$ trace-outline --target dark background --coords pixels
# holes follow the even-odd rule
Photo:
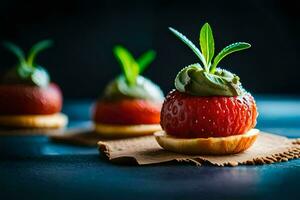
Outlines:
[[[300,10],[299,1],[278,0],[268,1],[255,0],[251,1],[190,1],[186,0],[119,1],[75,1],[34,0],[28,1],[10,0],[0,2],[0,41],[8,40],[13,41],[27,50],[36,42],[43,39],[50,38],[56,42],[54,47],[40,54],[37,62],[47,68],[51,75],[52,80],[60,84],[66,98],[96,98],[101,92],[106,83],[121,71],[112,53],[112,47],[116,44],[122,44],[129,48],[136,57],[150,48],[157,50],[157,59],[144,74],[161,86],[165,93],[173,87],[173,81],[176,74],[182,67],[192,63],[198,62],[197,57],[168,31],[167,27],[172,26],[182,32],[198,45],[198,37],[200,28],[206,21],[213,27],[217,51],[229,43],[240,41],[252,43],[252,49],[237,53],[223,60],[221,65],[239,75],[245,88],[256,94],[300,94],[299,66],[300,34]],[[0,47],[0,69],[1,73],[15,64],[16,60],[14,56]]]

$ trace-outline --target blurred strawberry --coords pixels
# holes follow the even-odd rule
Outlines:
[[[161,103],[153,102],[148,100],[136,99],[123,99],[125,100],[111,101],[99,101],[96,103],[94,115],[94,121],[97,123],[111,124],[120,125],[127,125],[150,124],[159,124],[160,120]]]
[[[16,84],[6,84],[0,85],[0,115],[44,115],[57,113],[61,111],[62,105],[62,94],[60,89],[55,83],[51,83],[46,87],[32,86],[28,85]]]

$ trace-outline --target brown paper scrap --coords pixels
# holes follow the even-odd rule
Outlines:
[[[98,134],[93,131],[93,128],[87,127],[89,128],[76,128],[67,130],[64,134],[60,135],[55,135],[50,137],[51,140],[55,142],[62,143],[77,145],[84,146],[97,146],[98,141],[103,140],[101,141],[106,141],[98,135]]]
[[[300,139],[289,139],[285,137],[261,132],[257,140],[254,145],[244,152],[238,154],[222,156],[213,156],[203,155],[199,156],[191,155],[186,155],[170,152],[163,149],[158,145],[154,137],[155,136],[148,136],[136,138],[114,140],[108,141],[99,141],[98,143],[100,152],[104,154],[111,161],[117,163],[127,163],[134,162],[139,165],[156,164],[170,161],[191,162],[197,165],[210,164],[217,166],[236,166],[240,164],[254,165],[259,164],[270,164],[270,163],[286,161],[300,157]]]

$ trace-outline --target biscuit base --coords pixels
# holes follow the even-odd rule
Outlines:
[[[115,125],[107,124],[95,123],[95,132],[99,135],[104,138],[116,138],[133,137],[153,134],[154,132],[162,130],[160,124],[151,124],[131,125]]]
[[[259,129],[252,129],[244,134],[225,137],[220,137],[198,138],[194,138],[188,139],[182,138],[178,138],[168,135],[163,131],[156,132],[155,135],[156,140],[161,147],[169,151],[185,154],[198,155],[223,155],[234,154],[242,152],[249,148],[255,141],[259,133]]]
[[[61,113],[56,113],[58,114],[46,115],[0,115],[0,127],[9,128],[31,129],[57,129],[62,128],[66,126],[68,122],[68,117],[65,115]]]

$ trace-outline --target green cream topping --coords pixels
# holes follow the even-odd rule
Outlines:
[[[41,87],[45,87],[50,83],[50,78],[48,72],[42,67],[36,64],[35,61],[36,56],[43,50],[51,46],[53,42],[49,40],[45,40],[35,44],[30,50],[26,58],[24,51],[19,47],[14,44],[9,42],[5,42],[4,45],[7,49],[16,55],[19,61],[17,65],[5,73],[1,80],[1,83],[8,84],[25,84],[37,86]]]
[[[128,85],[124,76],[121,76],[116,79],[110,82],[104,90],[103,99],[108,100],[112,100],[127,99],[131,98],[132,99],[143,99],[160,102],[163,101],[164,97],[163,93],[160,88],[151,81],[148,79],[142,76],[138,76],[135,85]]]
[[[113,51],[115,56],[119,62],[123,72],[124,73],[109,83],[106,87],[102,96],[102,99],[107,100],[132,99],[142,99],[162,102],[164,98],[163,92],[158,86],[148,79],[140,75],[149,65],[153,61],[155,57],[155,52],[151,50],[141,55],[138,59],[134,59],[132,55],[128,50],[121,46],[116,46]]]
[[[178,91],[190,94],[196,96],[237,96],[242,94],[243,90],[239,81],[239,78],[235,75],[225,70],[217,69],[215,74],[211,74],[207,72],[198,64],[193,64],[184,68],[180,71],[176,77],[175,82],[175,86]]]
[[[50,80],[48,73],[45,69],[39,66],[34,68],[24,67],[23,67],[18,66],[11,69],[4,75],[2,79],[2,83],[9,84],[21,84],[32,85],[42,87],[44,87],[48,85]]]
[[[182,69],[177,75],[175,81],[175,86],[178,91],[181,92],[196,96],[237,96],[242,95],[245,90],[242,87],[238,76],[226,70],[217,67],[220,61],[225,57],[230,54],[234,52],[243,50],[251,47],[251,45],[247,43],[243,42],[239,42],[231,44],[227,46],[214,57],[215,49],[214,44],[214,40],[211,27],[208,23],[205,23],[201,29],[200,34],[199,40],[201,51],[188,39],[182,34],[176,30],[170,27],[171,32],[190,48],[196,55],[201,61],[202,65],[199,63],[190,65]]]

